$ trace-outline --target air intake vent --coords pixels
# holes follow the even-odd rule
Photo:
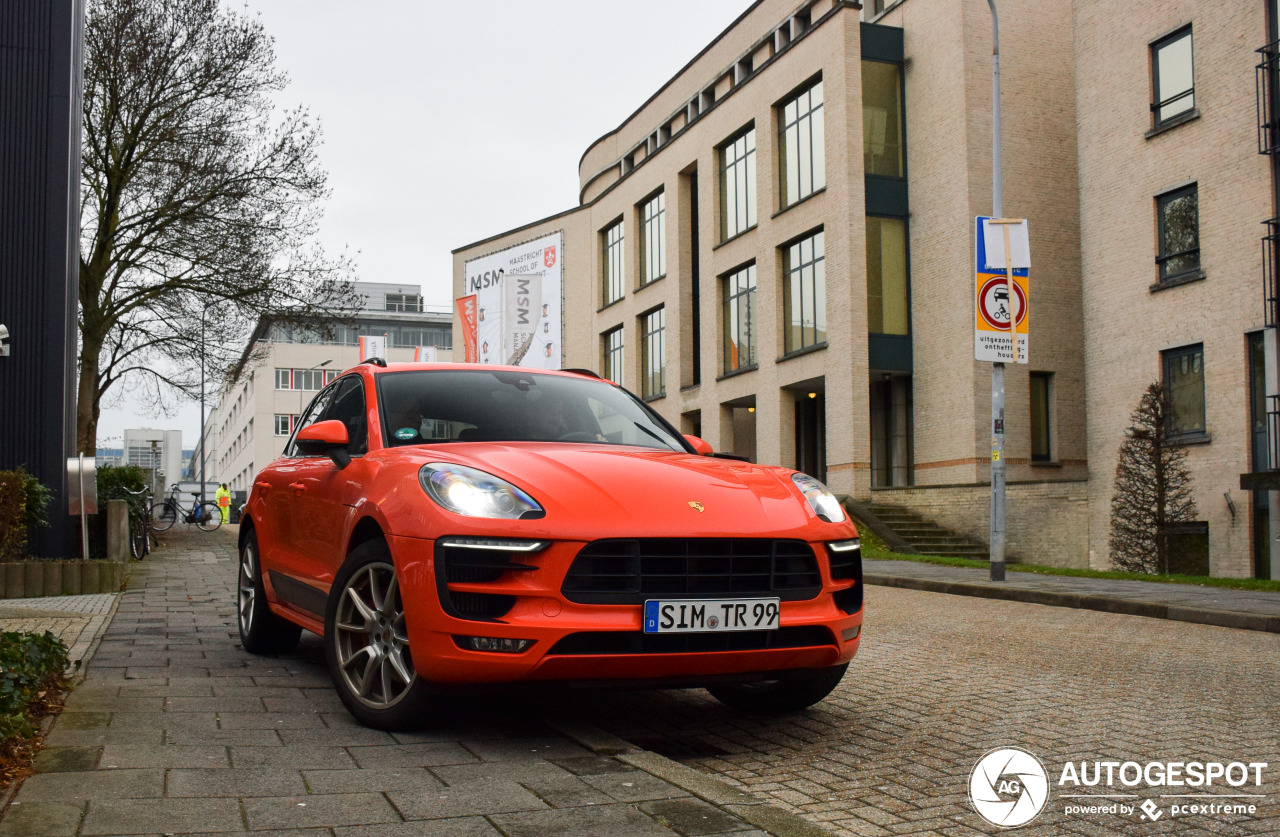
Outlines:
[[[522,560],[545,547],[545,542],[464,538],[443,538],[436,541],[434,560],[438,592],[443,609],[453,617],[477,621],[493,621],[507,614],[515,603],[515,597],[510,595],[454,590],[449,587],[453,584],[486,584],[500,581],[506,574],[532,571],[536,568]]]
[[[640,604],[651,598],[773,596],[789,602],[814,598],[822,587],[815,553],[804,541],[759,539],[618,539],[591,542],[578,553],[561,589],[567,600],[587,604]]]
[[[690,653],[725,651],[746,651],[830,646],[834,644],[831,632],[820,626],[794,626],[772,631],[758,631],[715,633],[646,634],[641,632],[583,632],[571,634],[563,638],[552,647],[547,655],[608,655]]]

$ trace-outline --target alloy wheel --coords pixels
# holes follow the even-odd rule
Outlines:
[[[338,601],[333,637],[340,674],[347,688],[363,704],[374,709],[386,709],[400,702],[415,684],[417,677],[411,659],[403,609],[394,567],[388,563],[374,562],[360,567],[347,582]]]
[[[257,570],[253,543],[246,543],[241,550],[240,566],[238,580],[238,606],[241,634],[248,634],[251,630],[254,615],[253,611],[256,598],[256,586],[255,582]]]

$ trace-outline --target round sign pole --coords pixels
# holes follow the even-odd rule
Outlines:
[[[1004,402],[1004,363],[993,362],[991,387],[992,401],[991,416],[992,420],[991,487],[989,541],[990,581],[1005,581],[1005,515]],[[1000,68],[997,12],[994,0],[987,0],[991,12],[993,36],[993,199],[992,214],[994,218],[1003,218],[1002,197],[1000,82]],[[1017,357],[1017,339],[1011,291],[1010,296],[1010,316],[1015,362]],[[1012,263],[1006,228],[1005,253],[1006,267]]]

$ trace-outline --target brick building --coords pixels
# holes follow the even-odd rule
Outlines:
[[[674,424],[724,450],[814,473],[840,492],[914,509],[947,527],[986,540],[990,458],[990,366],[973,360],[973,219],[991,209],[991,23],[986,4],[971,0],[815,1],[759,0],[624,121],[585,150],[579,167],[580,205],[562,213],[455,250],[455,297],[469,293],[468,264],[550,234],[561,235],[563,365],[595,368],[642,396]],[[1029,218],[1032,242],[1030,363],[1006,369],[1007,549],[1013,558],[1067,566],[1106,566],[1111,483],[1120,436],[1146,382],[1176,376],[1184,414],[1195,380],[1203,381],[1208,424],[1185,415],[1190,456],[1204,522],[1188,528],[1186,543],[1208,555],[1214,575],[1252,575],[1265,542],[1253,533],[1266,511],[1238,488],[1239,475],[1253,469],[1248,336],[1264,326],[1257,224],[1273,213],[1266,160],[1258,154],[1253,113],[1256,49],[1268,40],[1263,0],[1141,2],[1124,6],[1030,0],[1000,0],[1005,215]],[[1186,28],[1195,30],[1193,74],[1179,39]],[[1194,76],[1194,106],[1185,109],[1184,76]],[[1195,231],[1195,183],[1203,196],[1200,227]]]

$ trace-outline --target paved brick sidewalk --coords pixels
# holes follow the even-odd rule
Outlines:
[[[1280,633],[1280,592],[1240,590],[1227,588],[1130,580],[1085,578],[1010,571],[1004,583],[990,582],[988,570],[897,560],[866,560],[864,567],[867,583],[872,584],[1080,608]]]
[[[101,635],[120,595],[116,593],[0,600],[0,631],[11,631],[37,633],[52,632],[67,645],[72,663],[83,659],[90,653],[94,643]]]
[[[307,638],[297,654],[276,660],[251,656],[238,646],[233,616],[234,530],[211,534],[175,532],[165,548],[137,566],[81,687],[75,691],[37,760],[38,774],[26,779],[0,823],[0,837],[244,833],[317,837],[391,837],[397,835],[496,837],[763,834],[744,820],[763,824],[773,833],[812,834],[816,827],[718,783],[692,793],[658,777],[664,759],[652,773],[643,768],[648,754],[600,755],[557,732],[511,697],[481,701],[432,731],[393,735],[356,726],[342,707],[324,669],[320,642]],[[780,829],[767,825],[780,817]]]

